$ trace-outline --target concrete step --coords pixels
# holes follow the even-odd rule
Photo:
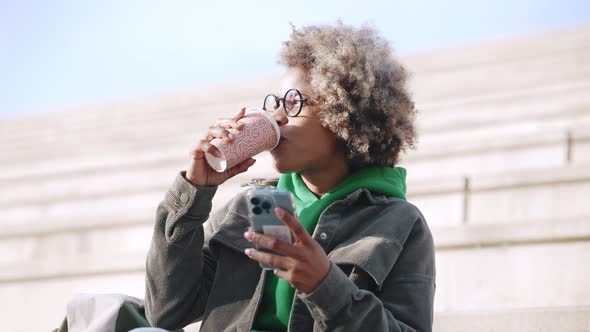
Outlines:
[[[590,91],[590,81],[562,85],[544,86],[526,90],[516,91],[506,94],[491,96],[487,98],[469,99],[443,103],[425,103],[417,105],[419,111],[417,119],[419,129],[423,135],[438,137],[439,134],[448,132],[465,131],[475,132],[480,128],[497,127],[501,128],[511,124],[525,124],[535,121],[562,119],[575,119],[590,113],[590,97],[587,92]]]
[[[546,131],[561,132],[574,125],[590,125],[590,108],[583,106],[589,104],[588,97],[579,91],[587,88],[588,83],[581,83],[565,88],[558,85],[551,88],[552,94],[535,102],[531,95],[531,91],[522,93],[531,105],[524,104],[521,112],[519,107],[507,106],[501,113],[490,107],[481,112],[468,112],[463,115],[459,112],[446,111],[434,112],[424,119],[433,118],[443,122],[439,124],[426,122],[423,126],[432,126],[429,131],[427,127],[421,132],[419,149],[409,154],[409,159],[429,155],[429,151],[440,150],[440,146],[453,148],[458,144],[467,142],[476,147],[483,141],[489,141],[491,137],[503,137],[510,140],[510,136],[533,135]],[[144,154],[151,150],[155,154],[166,154],[169,149],[185,152],[196,143],[198,137],[197,133],[202,133],[220,112],[209,112],[212,116],[210,121],[181,121],[171,116],[166,119],[175,122],[168,125],[158,124],[162,130],[143,130],[136,125],[92,131],[91,126],[83,129],[84,135],[75,132],[71,133],[59,127],[47,126],[50,137],[40,137],[32,141],[27,140],[7,139],[0,160],[5,165],[14,165],[17,169],[32,162],[38,168],[40,158],[48,163],[66,164],[73,161],[63,161],[68,158],[79,159],[88,159],[98,155],[102,157],[107,154],[124,155]],[[448,111],[458,107],[458,103],[450,103],[445,106]],[[572,95],[560,93],[564,89],[576,90]],[[542,89],[534,93],[547,96],[547,91]],[[467,108],[478,107],[467,101]],[[559,105],[566,104],[565,113]],[[517,142],[519,137],[514,137],[513,141]],[[149,135],[154,131],[160,134]],[[187,128],[183,130],[178,126]]]
[[[590,129],[590,123],[586,123],[587,120],[568,120],[564,121],[554,120],[550,122],[540,123],[532,122],[528,125],[515,125],[469,133],[459,131],[448,135],[443,134],[435,136],[421,138],[417,151],[412,151],[402,159],[401,165],[411,170],[408,176],[422,178],[436,169],[436,175],[461,175],[468,176],[501,170],[506,171],[541,168],[561,165],[583,163],[588,161],[587,155]]]
[[[469,45],[429,51],[406,58],[406,65],[421,69],[416,73],[423,74],[451,71],[458,67],[465,67],[469,68],[497,62],[508,62],[515,59],[529,58],[536,52],[546,55],[554,53],[571,51],[582,48],[586,49],[590,46],[590,42],[587,37],[590,32],[590,25],[585,24],[532,34],[528,34],[492,41],[483,41]]]
[[[484,95],[490,92],[506,92],[516,89],[533,87],[542,82],[563,83],[582,80],[590,74],[590,64],[588,60],[588,48],[584,47],[579,49],[551,54],[546,53],[538,56],[531,54],[521,57],[500,62],[473,66],[460,66],[451,71],[434,72],[428,75],[420,75],[420,70],[416,67],[408,66],[410,72],[415,72],[411,86],[417,100],[424,102],[436,101],[440,99],[452,99],[464,96],[473,96]]]
[[[572,141],[570,152],[569,150],[570,160],[579,163],[586,163],[590,161],[590,128],[586,127],[575,127],[571,129],[571,143]]]
[[[171,136],[160,141],[125,139],[121,138],[119,143],[115,141],[91,142],[77,141],[73,140],[65,146],[55,145],[50,148],[38,146],[14,150],[8,150],[3,153],[1,159],[3,167],[11,174],[10,168],[18,171],[31,166],[36,169],[47,167],[61,169],[58,165],[73,169],[72,164],[80,163],[80,159],[92,164],[92,158],[100,165],[102,158],[113,159],[137,158],[138,154],[150,160],[171,156],[171,151],[177,151],[177,158],[184,158],[200,138],[197,134],[184,135],[186,134]],[[476,131],[468,129],[429,135],[421,135],[417,151],[410,151],[408,158],[419,158],[440,150],[441,146],[447,149],[454,149],[459,145],[469,144],[475,149],[483,142],[495,142],[499,136],[507,143],[517,144],[521,136],[538,135],[545,132],[563,134],[572,126],[576,124],[585,124],[590,126],[590,111],[573,118],[530,120],[525,123],[514,123],[503,126],[493,126],[485,128],[480,128]],[[202,128],[193,132],[205,132],[207,128]]]
[[[537,306],[590,306],[590,287],[587,281],[590,277],[590,270],[587,265],[580,263],[590,261],[590,242],[587,237],[584,241],[542,243],[522,244],[522,245],[458,249],[454,250],[437,251],[437,292],[435,300],[436,311],[477,310],[488,310]],[[506,232],[511,231],[507,227]]]
[[[529,228],[516,224],[495,225],[482,228],[467,226],[463,231],[458,227],[453,230],[447,230],[447,235],[454,234],[445,238],[442,232],[433,231],[437,244],[437,293],[435,299],[435,311],[446,312],[469,310],[492,310],[543,306],[547,307],[562,306],[590,306],[590,285],[586,282],[590,276],[590,269],[580,262],[589,261],[590,235],[588,231],[590,220],[587,218],[576,222],[555,219],[550,222],[529,224]],[[472,234],[471,242],[461,239],[455,242],[451,239],[462,234]],[[446,247],[440,241],[448,241]],[[483,234],[488,230],[490,235]]]
[[[81,147],[77,142],[93,145],[108,144],[114,142],[126,143],[128,142],[145,141],[145,144],[150,144],[168,136],[177,137],[187,133],[199,134],[210,125],[215,124],[217,119],[221,117],[229,117],[244,106],[255,106],[260,107],[260,101],[263,97],[243,100],[239,103],[221,103],[202,105],[197,105],[177,110],[162,109],[156,116],[146,116],[138,114],[126,119],[120,119],[119,114],[104,115],[101,121],[86,122],[82,120],[78,126],[74,126],[70,123],[61,123],[61,119],[46,123],[40,129],[33,128],[27,131],[21,131],[17,133],[5,133],[3,148],[12,148],[16,150],[23,148],[27,151],[39,146],[30,143],[45,144],[63,149]],[[71,120],[84,117],[84,113],[79,113],[72,116]],[[7,143],[12,141],[13,145]]]
[[[589,48],[587,34],[590,29],[588,24],[567,29],[489,42],[483,42],[463,47],[432,51],[406,58],[404,62],[413,74],[413,86],[416,98],[423,102],[453,98],[459,95],[476,97],[491,91],[508,91],[525,86],[536,86],[543,82],[571,81],[582,76],[575,73],[576,66],[582,64],[588,65],[587,53]],[[552,66],[545,66],[548,62]],[[510,65],[515,65],[510,70]],[[565,71],[560,73],[561,68]]]
[[[432,224],[448,222],[495,222],[495,218],[503,220],[534,220],[559,216],[556,212],[566,209],[574,218],[589,211],[574,205],[581,199],[578,194],[588,189],[590,174],[586,163],[566,165],[556,157],[567,154],[558,148],[555,158],[546,152],[536,155],[537,160],[548,160],[540,166],[514,171],[499,171],[502,167],[495,167],[493,172],[466,175],[446,175],[444,170],[434,173],[426,168],[427,177],[409,176],[408,197],[421,208]],[[51,224],[63,220],[74,220],[80,216],[96,220],[108,220],[119,219],[121,214],[134,214],[146,216],[153,212],[177,173],[183,166],[174,167],[136,168],[118,170],[113,168],[106,172],[67,175],[31,179],[24,177],[8,182],[0,188],[0,223],[4,225],[39,224],[39,219]],[[279,177],[271,168],[270,158],[268,154],[260,156],[256,165],[247,173],[237,176],[221,187],[215,199],[215,203],[222,202],[239,190],[241,184],[258,177]],[[514,151],[513,159],[527,161],[535,155],[522,149]],[[481,162],[491,163],[493,159],[475,155],[471,166],[475,170]],[[460,163],[456,161],[460,171],[467,171],[465,157],[459,156]],[[440,160],[434,160],[431,167],[453,167]],[[494,209],[493,205],[501,203],[507,209],[503,212]],[[419,168],[419,164],[408,166],[410,176]],[[545,208],[535,208],[535,204],[540,204]],[[515,198],[512,202],[502,196]],[[560,161],[551,165],[554,160]]]
[[[406,158],[413,159],[413,158],[420,159],[422,155],[428,156],[432,150],[438,150],[441,148],[452,149],[456,146],[470,146],[469,150],[477,150],[477,146],[494,144],[497,146],[503,145],[507,148],[520,145],[520,140],[530,141],[536,139],[544,143],[544,136],[549,136],[570,135],[574,127],[581,127],[590,128],[590,112],[579,113],[576,117],[568,118],[555,118],[535,119],[525,122],[507,123],[503,125],[495,126],[482,127],[470,129],[466,128],[442,132],[430,135],[419,135],[418,140],[418,145],[416,151],[410,151]]]
[[[573,141],[568,140],[569,136],[566,131],[559,131],[553,132],[540,130],[530,134],[520,134],[512,136],[492,136],[487,140],[472,140],[466,139],[461,141],[447,142],[442,141],[423,147],[401,160],[400,165],[407,168],[409,178],[418,179],[435,176],[473,176],[478,174],[501,171],[510,171],[562,166],[572,162],[568,157],[568,151],[576,148]]]
[[[236,94],[235,87],[231,86],[225,91],[212,93],[218,97],[202,96],[203,100],[195,100],[188,104],[179,105],[171,99],[169,105],[162,104],[157,107],[149,104],[150,98],[142,103],[126,105],[103,106],[102,112],[92,112],[88,111],[56,113],[49,116],[41,114],[37,116],[44,120],[38,123],[33,121],[27,122],[29,127],[24,127],[15,119],[0,120],[0,124],[4,127],[0,136],[3,140],[8,137],[51,139],[57,133],[80,133],[84,135],[95,133],[101,134],[103,129],[123,131],[130,128],[129,124],[134,124],[134,127],[145,127],[147,133],[151,132],[149,128],[156,128],[163,129],[161,124],[172,123],[182,126],[187,124],[180,119],[192,118],[197,115],[205,117],[210,114],[213,121],[217,118],[215,114],[231,113],[244,106],[254,106],[259,107],[263,96],[268,93],[267,83],[256,90],[245,88],[250,93],[241,99],[223,99],[224,95]],[[502,92],[489,91],[483,95],[475,96],[469,95],[457,98],[447,99],[442,99],[431,102],[416,99],[418,108],[425,114],[435,115],[440,114],[442,110],[448,110],[455,114],[470,113],[470,109],[484,107],[490,104],[502,104],[508,101],[510,105],[525,105],[536,102],[545,107],[544,103],[538,103],[544,100],[551,104],[549,96],[558,94],[557,99],[567,101],[585,96],[584,87],[588,85],[588,79],[575,81],[562,82],[541,81],[531,87],[524,87]]]
[[[470,222],[479,223],[511,222],[517,220],[545,220],[567,218],[574,218],[590,214],[590,209],[587,208],[587,197],[590,187],[590,168],[587,164],[581,166],[529,171],[528,172],[498,173],[498,177],[474,177],[469,184],[467,218]]]
[[[550,219],[546,222],[462,225],[446,227],[432,226],[437,250],[438,289],[436,311],[451,311],[544,305],[587,305],[588,290],[581,286],[588,277],[588,272],[579,262],[584,260],[590,238],[590,224],[587,219]],[[0,293],[11,298],[12,294],[20,294],[19,299],[30,300],[40,294],[51,300],[53,309],[60,301],[64,303],[78,291],[93,292],[118,292],[141,297],[139,289],[132,289],[128,282],[120,282],[134,274],[135,287],[143,287],[143,262],[151,234],[153,215],[133,223],[80,225],[66,224],[61,228],[48,225],[17,230],[3,226],[3,236],[0,240],[1,252],[19,253],[15,256],[5,257],[1,263]],[[22,303],[20,307],[43,306],[50,304],[37,301]],[[64,313],[59,309],[45,322],[60,316]],[[561,282],[564,270],[568,270],[568,280]],[[560,269],[554,269],[554,264],[560,264]],[[422,188],[414,187],[418,193]],[[547,283],[555,286],[546,288]]]
[[[115,193],[108,195],[65,200],[59,200],[43,204],[16,204],[12,207],[8,206],[3,208],[0,212],[0,226],[5,227],[14,226],[15,229],[48,228],[42,224],[54,226],[59,225],[75,225],[79,222],[92,224],[99,223],[109,224],[123,222],[120,220],[152,220],[158,205],[164,197],[168,185],[153,190],[130,193]],[[242,189],[240,183],[234,182],[221,187],[213,200],[215,208]]]
[[[466,178],[457,177],[439,178],[434,176],[430,179],[408,183],[408,200],[419,207],[431,225],[446,225],[450,223],[487,223],[520,221],[519,222],[559,219],[566,217],[576,218],[590,215],[590,211],[583,202],[585,194],[590,187],[590,172],[588,165],[570,166],[510,172],[500,172],[477,175]]]
[[[463,175],[505,168],[508,170],[548,166],[558,166],[566,163],[584,161],[587,154],[584,152],[590,139],[586,133],[590,132],[590,126],[580,126],[566,129],[564,124],[556,120],[544,126],[518,126],[506,129],[502,132],[483,132],[482,137],[465,139],[455,138],[444,140],[427,139],[416,151],[412,151],[402,160],[402,164],[410,169],[410,176],[418,178],[428,177],[434,168],[446,175],[459,174]],[[137,149],[127,152],[88,150],[86,155],[71,156],[59,159],[41,160],[34,154],[29,156],[31,162],[4,163],[0,168],[0,181],[5,185],[29,180],[34,183],[56,177],[84,176],[93,172],[104,173],[117,172],[124,169],[185,167],[189,148],[195,143],[188,141],[168,146],[141,150]],[[528,154],[528,158],[521,157]]]
[[[278,77],[266,77],[244,81],[219,83],[205,85],[191,91],[185,91],[167,96],[157,96],[147,97],[101,105],[73,109],[64,111],[27,115],[19,117],[0,118],[0,137],[12,137],[37,133],[43,134],[52,132],[53,128],[58,128],[63,131],[93,128],[126,127],[137,122],[162,120],[181,117],[188,114],[197,113],[205,107],[224,105],[242,107],[251,105],[243,105],[243,101],[256,101],[254,106],[260,106],[260,92],[273,91],[278,83]],[[51,128],[48,128],[47,124],[51,124]]]
[[[162,111],[162,118],[148,120],[139,118],[132,121],[122,121],[115,117],[108,123],[101,125],[95,122],[85,123],[81,128],[74,128],[56,123],[45,123],[42,130],[25,132],[5,137],[0,145],[5,157],[0,157],[3,162],[10,163],[38,158],[57,158],[66,156],[92,154],[115,150],[132,153],[137,150],[160,148],[181,144],[195,144],[199,135],[219,117],[230,116],[233,110],[239,109],[238,105],[226,104],[209,104],[200,109],[186,109],[186,114],[175,114]],[[590,124],[590,98],[583,92],[590,88],[590,83],[586,82],[567,87],[557,85],[552,87],[527,90],[480,101],[461,101],[430,105],[420,108],[418,122],[423,142],[428,142],[429,137],[436,141],[447,136],[460,137],[470,133],[476,138],[490,129],[502,132],[505,126],[517,128],[543,124],[564,127],[584,120]]]
[[[3,314],[3,330],[14,332],[49,331],[59,327],[66,314],[66,304],[78,293],[114,293],[125,294],[144,299],[144,271],[136,272],[65,278],[58,278],[35,281],[0,283],[0,298],[9,300],[0,301],[0,309]],[[34,313],[34,319],[23,319],[23,317],[31,318],[31,316],[23,316],[23,312]],[[87,262],[78,262],[83,265]]]
[[[545,223],[523,224],[468,225],[432,228],[437,252],[437,293],[435,299],[435,311],[444,318],[436,324],[450,324],[451,318],[459,319],[464,313],[527,310],[532,307],[590,307],[590,289],[586,282],[590,276],[590,269],[580,262],[590,259],[590,219],[581,220],[554,220]],[[13,241],[11,250],[2,252],[33,252],[22,247],[37,240],[39,255],[14,257],[13,262],[0,262],[0,294],[4,298],[16,298],[10,305],[3,303],[0,307],[7,314],[23,308],[43,311],[38,320],[49,326],[58,324],[64,312],[67,301],[77,293],[122,293],[143,298],[145,256],[151,237],[151,225],[107,229],[100,228],[41,235],[26,235]],[[7,248],[6,239],[1,242]],[[9,325],[18,323],[9,321]]]
[[[585,202],[590,185],[590,167],[586,165],[560,167],[523,171],[490,173],[484,176],[474,176],[467,178],[454,178],[442,179],[433,177],[431,181],[423,181],[408,184],[408,200],[419,207],[431,225],[447,225],[451,223],[463,223],[474,224],[546,221],[554,219],[590,217],[590,210]]]
[[[25,281],[141,271],[152,235],[154,222],[153,218],[139,222],[129,219],[124,222],[105,224],[80,223],[67,228],[62,225],[52,229],[29,228],[29,233],[21,229],[19,233],[10,228],[0,236],[0,246],[3,252],[11,253],[0,258],[0,283],[7,283]],[[454,226],[431,226],[437,251],[444,254],[445,259],[452,259],[458,254],[465,255],[472,251],[495,252],[505,252],[507,247],[540,246],[549,247],[562,243],[566,244],[590,242],[590,217],[583,218],[557,219],[539,222],[522,222],[487,224],[461,224]],[[449,299],[442,302],[449,304]]]
[[[500,332],[545,332],[554,331],[573,332],[590,331],[590,307],[586,306],[574,307],[540,307],[483,311],[441,312],[435,313],[435,317],[433,330],[443,332],[451,331],[456,332],[479,331]]]
[[[66,172],[45,177],[36,176],[32,178],[25,176],[4,180],[0,190],[0,225],[37,224],[42,220],[50,224],[62,220],[72,221],[77,215],[87,219],[107,221],[117,219],[120,214],[137,214],[145,216],[153,212],[179,171],[186,168],[185,162],[176,164],[148,166],[138,165],[134,167],[109,167],[102,169],[93,169],[83,172]],[[219,188],[214,203],[224,199],[231,193],[241,189],[241,185],[254,178],[279,176],[272,168],[269,153],[257,156],[257,163],[246,173],[235,176]]]

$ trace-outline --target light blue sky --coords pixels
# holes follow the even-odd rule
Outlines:
[[[347,24],[358,25],[369,21],[389,40],[400,54],[405,55],[435,48],[442,48],[590,22],[590,1],[556,0],[478,0],[334,1],[307,0],[291,1],[176,1],[124,0],[68,1],[0,0],[0,116],[65,109],[83,105],[103,103],[154,94],[166,94],[193,89],[215,82],[265,75],[280,71],[275,58],[283,40],[288,38],[290,31],[289,20],[297,26],[313,23],[331,23],[340,18]]]

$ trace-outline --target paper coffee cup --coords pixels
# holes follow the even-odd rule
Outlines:
[[[277,123],[268,112],[255,108],[246,109],[245,115],[236,122],[243,124],[242,130],[238,131],[232,128],[228,129],[233,138],[233,142],[226,142],[220,138],[213,139],[210,143],[218,148],[221,153],[221,157],[212,156],[212,154],[206,153],[205,157],[210,166],[218,172],[222,172],[264,151],[269,151],[273,149],[278,145],[280,138],[280,130]]]

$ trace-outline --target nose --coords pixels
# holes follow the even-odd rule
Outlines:
[[[289,122],[289,119],[286,114],[282,107],[273,112],[272,115],[273,117],[279,126],[280,127],[284,126],[285,125]]]

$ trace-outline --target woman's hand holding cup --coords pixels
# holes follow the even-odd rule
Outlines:
[[[244,172],[256,162],[253,158],[249,158],[234,166],[222,172],[215,171],[208,163],[206,159],[206,153],[217,157],[221,157],[221,153],[217,147],[209,142],[215,139],[220,139],[228,143],[232,141],[232,136],[228,129],[233,129],[240,132],[243,128],[243,124],[237,122],[245,115],[245,107],[228,120],[220,119],[216,125],[209,127],[208,131],[190,153],[190,164],[186,174],[186,179],[194,185],[199,186],[218,186],[234,176]]]

